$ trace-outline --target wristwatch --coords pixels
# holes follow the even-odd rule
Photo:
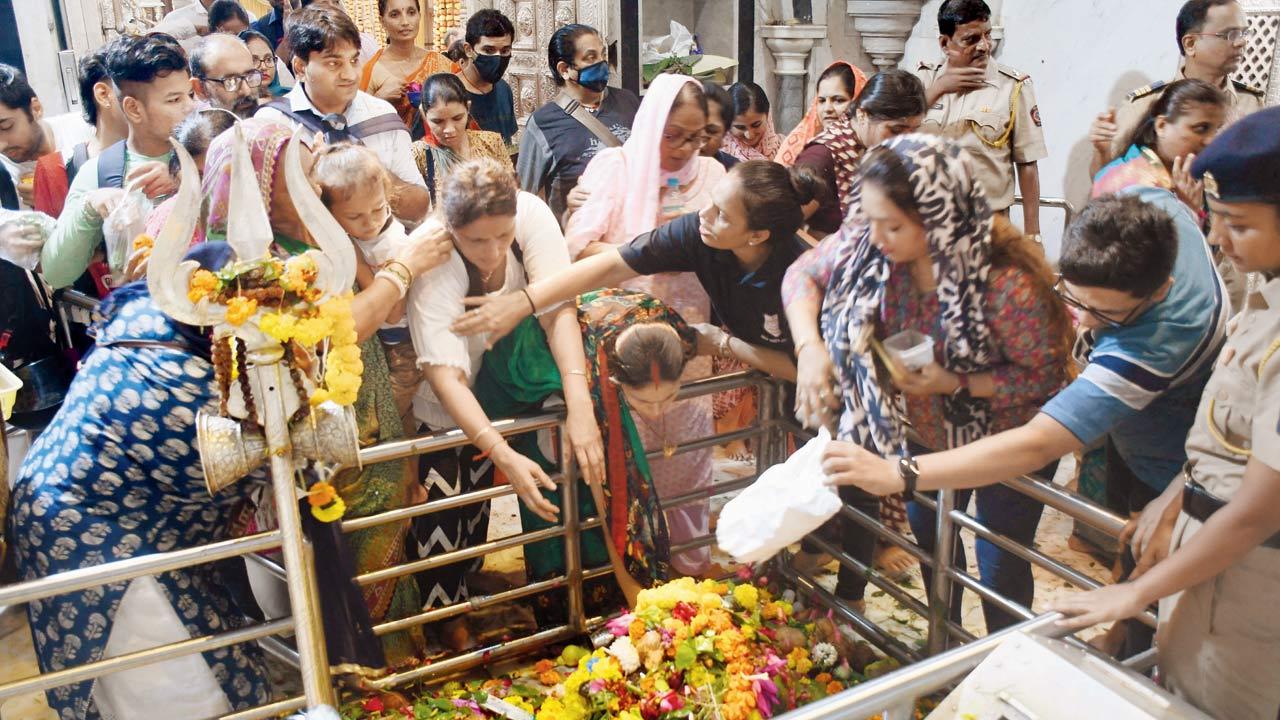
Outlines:
[[[1036,233],[1028,236],[1036,245],[1043,246],[1043,239],[1041,233]]]
[[[909,456],[901,456],[898,461],[898,472],[904,483],[904,491],[909,498],[914,494],[917,484],[919,476],[919,469],[917,461],[913,458]]]

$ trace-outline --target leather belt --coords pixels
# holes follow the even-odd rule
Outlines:
[[[1186,481],[1184,485],[1182,511],[1191,517],[1203,523],[1207,521],[1213,514],[1226,505],[1227,501],[1221,499],[1212,494],[1202,485],[1193,479],[1188,472]],[[1260,546],[1274,549],[1280,549],[1280,531],[1263,542]]]

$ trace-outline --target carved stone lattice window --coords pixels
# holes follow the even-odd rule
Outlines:
[[[1278,34],[1280,36],[1280,14],[1268,15],[1258,14],[1249,17],[1249,27],[1253,34],[1249,41],[1241,66],[1235,75],[1235,79],[1260,88],[1266,88],[1272,70]]]

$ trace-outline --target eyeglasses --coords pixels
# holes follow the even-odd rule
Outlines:
[[[261,56],[252,55],[251,57],[254,65],[260,68],[263,67],[269,67],[274,64],[275,56],[269,53]]]
[[[207,82],[220,83],[227,92],[236,92],[243,81],[250,88],[256,88],[260,86],[263,78],[262,74],[259,70],[254,70],[240,75],[230,75],[220,78],[201,78]]]
[[[678,149],[686,145],[691,146],[695,149],[699,149],[707,143],[709,139],[705,132],[702,131],[687,135],[680,133],[664,132],[662,135],[662,143],[670,149]]]
[[[1088,314],[1095,319],[1111,328],[1118,328],[1128,325],[1150,306],[1150,301],[1158,290],[1149,294],[1120,319],[1118,320],[1109,313],[1092,307],[1081,302],[1069,294],[1065,287],[1065,281],[1059,273],[1051,291],[1065,304],[1075,309]]]
[[[1228,30],[1216,33],[1209,33],[1199,32],[1190,34],[1202,36],[1210,36],[1219,38],[1233,44],[1237,43],[1242,40],[1246,40],[1254,35],[1254,31],[1249,28],[1233,28]]]

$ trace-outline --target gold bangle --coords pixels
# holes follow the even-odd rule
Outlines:
[[[404,278],[395,271],[384,268],[375,273],[375,278],[382,277],[392,283],[397,289],[400,298],[404,298],[408,290],[408,285],[404,282]]]
[[[584,370],[580,369],[571,369],[563,372],[563,374],[568,375],[579,375],[585,378],[584,379],[588,377],[588,373]]]
[[[407,264],[401,261],[393,259],[384,264],[384,269],[389,269],[394,265],[400,266],[403,270],[404,274],[407,279],[407,284],[411,285],[414,278],[414,274]]]

